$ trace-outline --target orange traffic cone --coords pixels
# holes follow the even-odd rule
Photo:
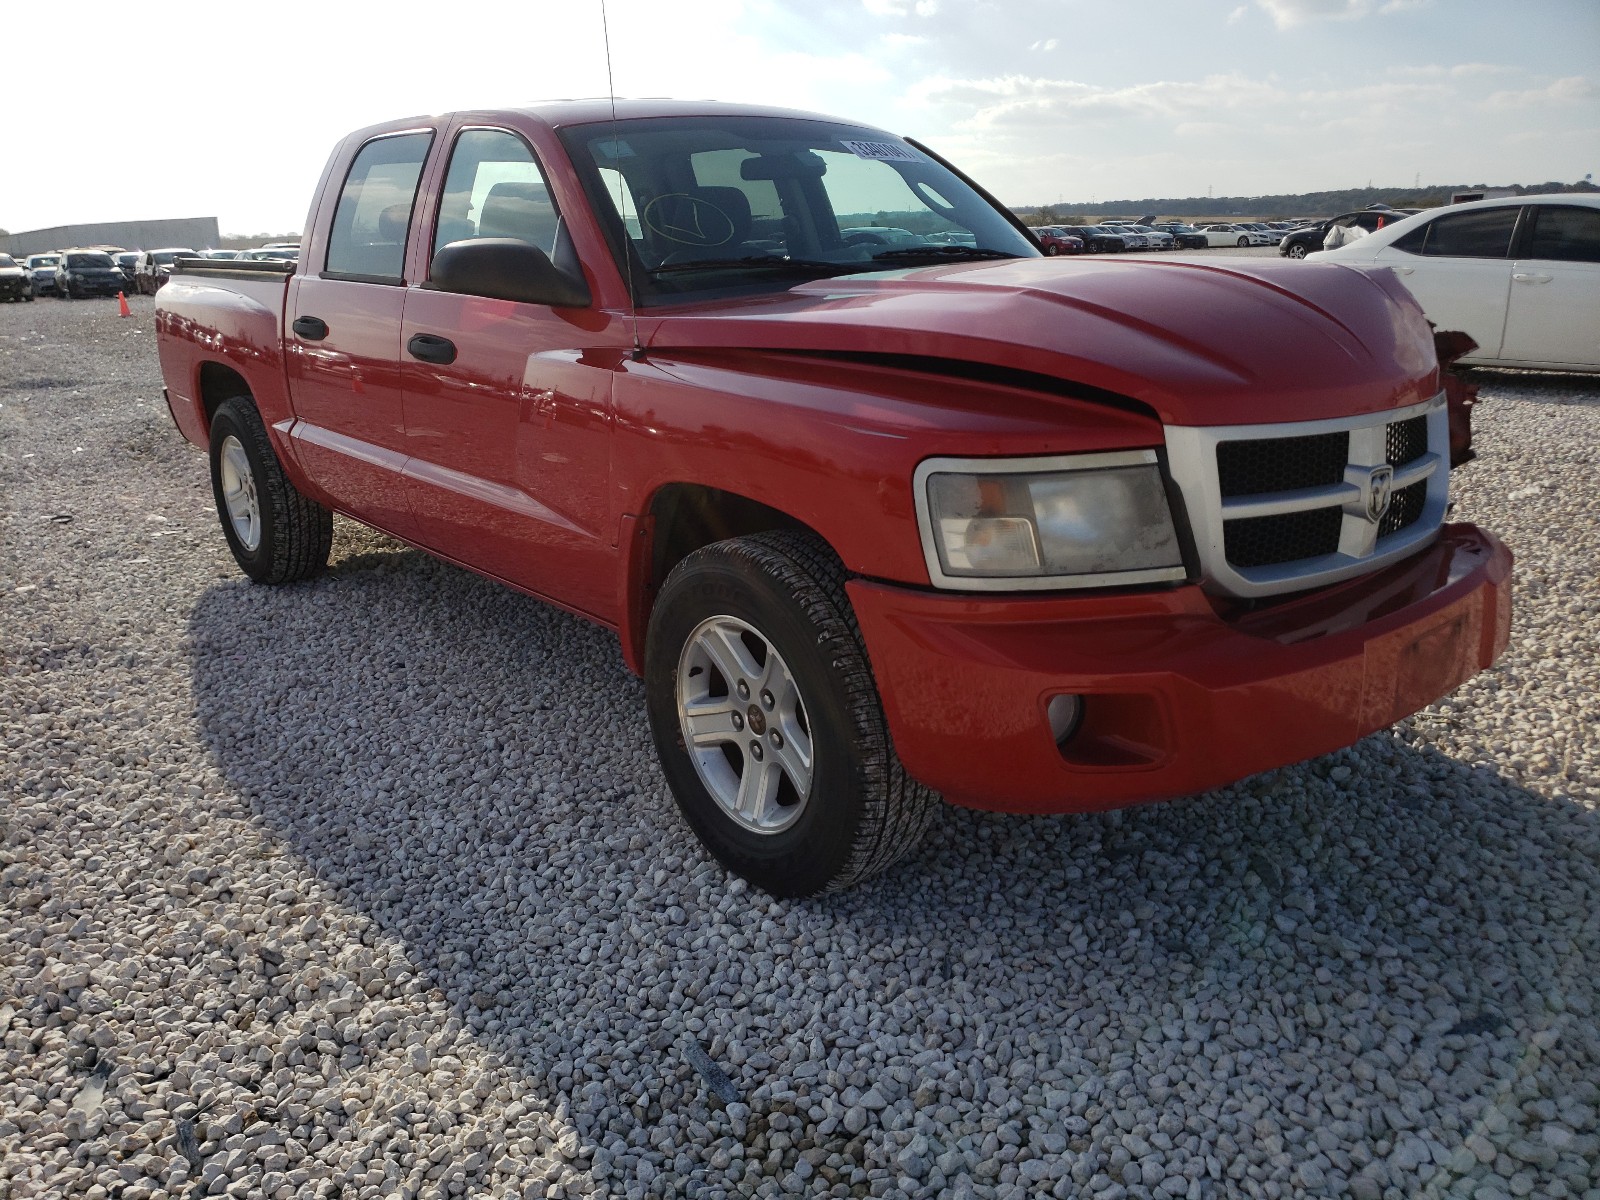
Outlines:
[[[119,291],[118,295],[119,307],[119,316],[125,318],[131,316],[130,308],[124,293]]]

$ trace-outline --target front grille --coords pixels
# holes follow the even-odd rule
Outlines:
[[[1233,566],[1246,569],[1280,564],[1334,553],[1338,550],[1342,520],[1341,509],[1323,508],[1299,512],[1228,521],[1225,526],[1225,551],[1228,562]]]
[[[1168,467],[1185,500],[1207,587],[1238,597],[1264,597],[1324,585],[1383,566],[1425,546],[1442,522],[1448,501],[1447,419],[1442,397],[1403,410],[1363,414],[1341,419],[1206,428],[1168,426]],[[1381,518],[1371,516],[1392,469],[1393,493]]]
[[[1225,499],[1337,484],[1342,480],[1349,455],[1349,433],[1344,431],[1304,437],[1281,437],[1222,442],[1217,446],[1217,464],[1221,496]]]
[[[1386,460],[1391,466],[1400,467],[1417,460],[1427,453],[1428,443],[1427,416],[1422,415],[1388,425],[1386,433]]]
[[[1380,540],[1411,526],[1423,515],[1426,499],[1426,482],[1420,482],[1396,491],[1392,496],[1390,506],[1379,527],[1378,536]]]

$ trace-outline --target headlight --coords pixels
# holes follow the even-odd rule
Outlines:
[[[1154,451],[1147,450],[1026,459],[933,459],[920,464],[914,480],[919,521],[930,578],[938,586],[966,590],[1033,590],[1182,581],[1186,572]]]

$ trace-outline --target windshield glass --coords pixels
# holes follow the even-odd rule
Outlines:
[[[75,268],[111,268],[113,264],[109,256],[101,253],[86,253],[68,255],[67,266]]]
[[[641,303],[660,303],[713,292],[781,291],[799,280],[987,258],[1038,257],[1039,250],[999,212],[952,172],[901,140],[869,129],[795,117],[705,116],[644,119],[567,128],[561,133],[618,251],[631,254],[633,281]]]
[[[16,262],[8,254],[0,254],[0,268],[17,267]]]
[[[31,268],[48,267],[56,266],[59,262],[59,256],[55,255],[38,255],[30,257],[27,261],[27,265]]]
[[[127,266],[136,263],[138,256],[137,252],[124,252],[116,255],[115,258],[118,265]]]

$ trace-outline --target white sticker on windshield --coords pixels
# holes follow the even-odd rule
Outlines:
[[[920,157],[904,145],[892,143],[872,141],[845,140],[841,143],[857,156],[864,159],[886,161],[918,162],[923,161]]]
[[[596,155],[610,159],[616,159],[636,156],[635,153],[627,142],[621,138],[615,137],[607,140],[594,143]]]

